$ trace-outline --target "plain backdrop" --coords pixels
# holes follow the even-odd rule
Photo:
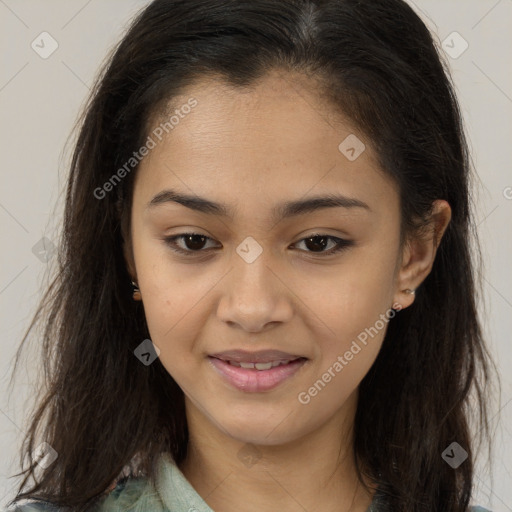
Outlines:
[[[17,479],[7,477],[18,471],[19,450],[40,364],[37,338],[32,340],[29,351],[12,389],[8,387],[14,355],[47,281],[48,265],[52,265],[51,245],[57,238],[70,149],[65,145],[101,63],[125,30],[130,18],[148,2],[140,0],[0,0],[0,38],[1,60],[0,72],[1,152],[0,222],[1,230],[0,315],[1,321],[0,356],[0,507],[12,498]],[[512,0],[416,0],[410,2],[427,24],[447,54],[465,120],[473,158],[480,179],[474,191],[477,208],[477,223],[485,260],[484,287],[480,305],[483,323],[492,352],[500,367],[503,385],[501,403],[495,407],[495,419],[501,418],[495,439],[493,465],[489,467],[480,466],[476,480],[475,501],[495,512],[512,511],[512,382],[510,369],[512,365],[512,276],[511,267],[512,175],[511,171],[512,81],[510,54],[512,47]]]

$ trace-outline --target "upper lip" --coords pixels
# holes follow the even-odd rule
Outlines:
[[[209,356],[226,361],[262,363],[279,361],[292,360],[303,357],[303,356],[287,353],[277,350],[265,350],[252,352],[243,350],[232,350],[211,354]]]

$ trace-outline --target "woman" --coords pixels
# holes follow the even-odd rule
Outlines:
[[[59,273],[44,300],[47,308],[45,339],[50,387],[34,414],[24,452],[37,451],[16,499],[37,498],[42,509],[212,511],[313,510],[433,512],[470,510],[476,445],[468,422],[475,411],[485,434],[489,432],[485,398],[492,363],[484,343],[475,304],[475,265],[470,252],[472,218],[469,197],[470,167],[458,103],[428,29],[403,0],[221,0],[155,0],[139,14],[102,71],[85,112],[70,169]],[[41,473],[34,487],[21,492],[34,469]],[[39,425],[45,425],[43,438],[35,437]]]

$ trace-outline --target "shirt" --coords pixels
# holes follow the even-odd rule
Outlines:
[[[123,478],[110,493],[91,509],[91,512],[123,512],[127,511],[134,512],[214,512],[191,485],[174,461],[169,453],[163,453],[158,461],[156,476],[154,483],[143,477],[131,478]],[[47,503],[38,502],[20,505],[11,512],[59,512],[59,509]],[[367,512],[377,512],[382,511],[379,495],[377,493]],[[472,507],[470,512],[491,512],[481,507]]]

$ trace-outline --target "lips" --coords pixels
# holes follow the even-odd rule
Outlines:
[[[232,387],[246,393],[257,393],[270,391],[289,380],[303,368],[307,362],[307,358],[301,357],[287,362],[287,364],[279,364],[274,367],[272,362],[264,363],[241,363],[231,362],[215,357],[210,356],[208,358],[212,368]],[[241,366],[242,364],[247,365],[254,366],[254,368],[246,368]]]

